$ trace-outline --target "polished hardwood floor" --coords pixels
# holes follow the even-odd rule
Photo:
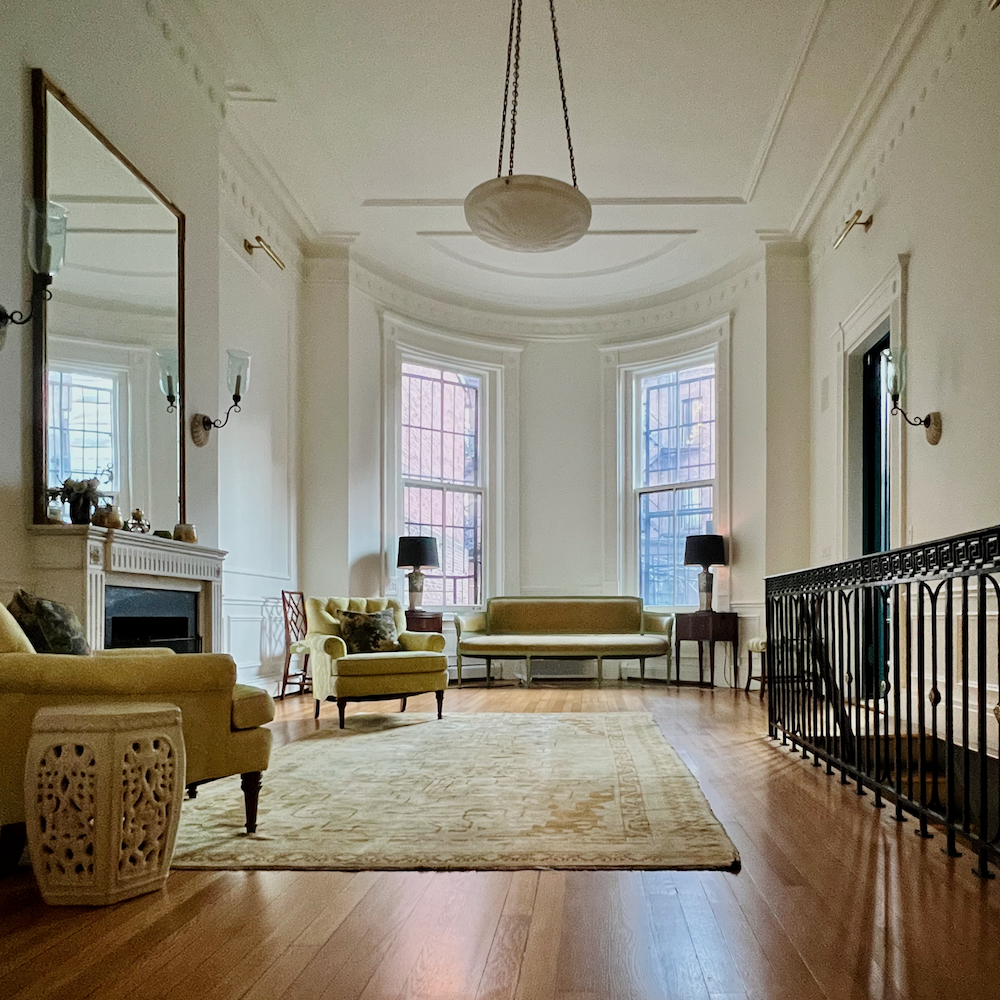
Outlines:
[[[942,835],[921,841],[912,822],[897,825],[887,811],[766,738],[765,710],[754,691],[675,689],[659,684],[593,686],[551,683],[530,688],[468,686],[446,693],[446,712],[532,712],[649,711],[692,770],[742,855],[740,874],[705,872],[174,872],[163,891],[103,909],[50,908],[41,903],[29,869],[0,880],[0,995],[7,1000],[38,998],[178,1000],[398,1000],[659,1000],[938,998],[981,1000],[1000,996],[1000,880],[983,883],[972,874],[973,857],[947,858]],[[333,705],[314,723],[310,699],[291,696],[281,704],[273,727],[279,744],[337,722]],[[411,699],[410,711],[433,711],[433,696]]]

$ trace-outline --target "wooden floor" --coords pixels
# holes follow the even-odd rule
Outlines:
[[[178,1000],[367,1000],[417,997],[438,1000],[614,1000],[630,998],[821,1000],[825,998],[994,998],[1000,995],[1000,880],[983,884],[972,873],[972,855],[950,860],[941,850],[945,838],[918,839],[913,822],[898,824],[864,797],[766,739],[765,712],[755,692],[628,685],[603,688],[554,683],[529,689],[467,687],[446,693],[445,712],[536,712],[649,710],[701,782],[704,792],[743,856],[739,873],[588,872],[346,873],[334,872],[174,872],[164,891],[104,909],[49,908],[40,902],[30,870],[0,880],[0,995],[6,1000],[36,998]],[[313,731],[312,701],[295,696],[281,704],[274,728],[278,744]],[[432,695],[411,700],[412,711],[433,711]],[[326,705],[319,726],[335,725],[335,708]]]

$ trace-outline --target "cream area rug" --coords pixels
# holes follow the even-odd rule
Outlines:
[[[739,869],[739,855],[689,771],[647,713],[452,714],[442,719],[416,714],[350,716],[345,730],[326,729],[275,750],[263,780],[256,835],[245,834],[239,777],[202,785],[196,799],[184,801],[173,863],[178,868],[367,870],[570,869]]]

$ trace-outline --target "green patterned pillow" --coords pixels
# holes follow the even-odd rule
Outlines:
[[[341,611],[339,615],[342,635],[349,653],[365,653],[397,651],[401,649],[396,628],[394,612],[391,608],[372,613]]]
[[[28,638],[37,653],[52,653],[90,656],[91,652],[82,624],[72,609],[56,602],[37,597],[23,590],[17,591],[8,608]]]

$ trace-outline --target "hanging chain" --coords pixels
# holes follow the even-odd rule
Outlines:
[[[508,43],[504,98],[498,164],[498,178],[502,173],[503,157],[505,142],[506,127],[511,60],[515,21],[515,12],[517,0],[512,0],[512,4]]]
[[[570,127],[561,60],[554,6],[554,0],[549,0],[554,43],[556,59],[564,117],[570,161],[573,187],[577,188],[577,182],[574,157],[570,131]]]
[[[517,19],[514,58],[514,84],[511,108],[510,149],[509,168],[509,175],[513,176],[515,138],[519,77],[519,66],[521,35],[522,11],[522,0],[517,0]]]
[[[510,129],[509,176],[513,175],[519,76],[522,11],[522,0],[512,0],[508,45],[503,108],[498,165],[498,178],[502,175],[507,120],[508,102],[510,97]],[[570,162],[573,187],[577,187],[575,164],[571,135],[554,4],[554,0],[549,0],[550,11],[557,68]],[[513,95],[510,91],[512,54],[513,58]]]

